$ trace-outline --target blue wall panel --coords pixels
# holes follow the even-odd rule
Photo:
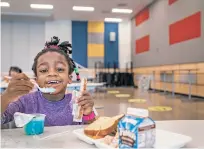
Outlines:
[[[87,46],[88,38],[87,25],[87,21],[72,21],[72,52],[73,50],[72,55],[72,57],[74,60],[75,61],[81,65],[85,67],[87,67]]]
[[[118,23],[105,23],[104,44],[105,48],[104,65],[106,68],[107,66],[107,64],[110,63],[110,67],[113,67],[113,63],[116,62],[117,64],[117,68],[119,64],[118,59]],[[109,36],[110,32],[115,32],[116,34],[116,41],[112,42],[109,38],[110,38]]]

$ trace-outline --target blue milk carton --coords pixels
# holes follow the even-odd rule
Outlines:
[[[156,137],[156,127],[155,123],[152,119],[148,117],[148,110],[143,109],[129,108],[128,107],[127,114],[127,115],[120,120],[118,124],[119,140],[119,148],[151,148],[154,146]]]

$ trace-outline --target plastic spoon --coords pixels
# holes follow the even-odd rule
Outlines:
[[[36,87],[37,85],[37,87],[41,92],[46,93],[51,93],[55,92],[56,89],[54,88],[48,87],[50,88],[44,88],[38,87],[40,86],[36,83],[31,81]]]

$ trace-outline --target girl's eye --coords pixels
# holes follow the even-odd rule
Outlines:
[[[46,69],[44,69],[39,71],[42,73],[45,73],[49,71]]]
[[[64,72],[64,69],[62,68],[57,68],[57,71],[60,72]]]

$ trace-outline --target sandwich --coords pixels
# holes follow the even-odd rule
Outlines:
[[[84,132],[86,135],[94,139],[98,139],[103,138],[108,135],[115,135],[117,131],[117,125],[121,118],[122,118],[126,115],[122,114],[120,115],[119,115],[112,117],[100,117],[92,123],[86,127],[85,126]]]
[[[85,79],[82,79],[80,87],[80,92],[74,91],[73,90],[73,94],[72,98],[74,103],[73,104],[73,112],[72,110],[73,117],[73,121],[76,122],[82,122],[83,112],[84,112],[82,107],[77,104],[78,100],[78,99],[81,95],[81,92],[86,91],[87,87],[87,79],[83,78]]]

